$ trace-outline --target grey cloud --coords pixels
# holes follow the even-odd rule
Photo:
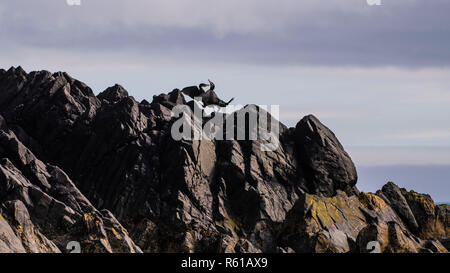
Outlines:
[[[166,55],[170,58],[189,59],[206,59],[210,61],[226,61],[235,63],[316,65],[339,66],[345,65],[360,66],[405,66],[410,67],[433,66],[448,66],[450,62],[450,17],[446,16],[450,6],[450,2],[445,0],[422,1],[410,0],[384,0],[382,7],[369,7],[365,0],[281,1],[244,1],[209,1],[188,0],[170,1],[124,1],[84,0],[82,7],[68,7],[63,0],[24,1],[20,0],[1,4],[0,34],[5,44],[1,47],[52,48],[63,50],[131,52],[152,55]]]

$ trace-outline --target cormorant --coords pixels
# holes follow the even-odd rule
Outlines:
[[[212,90],[208,90],[202,97],[202,101],[205,106],[212,105],[216,105],[221,107],[225,107],[235,99],[233,97],[229,102],[225,102],[219,98],[218,97],[216,93]]]
[[[208,106],[209,105],[216,105],[220,107],[225,107],[235,99],[233,97],[229,102],[225,102],[218,98],[217,94],[214,92],[215,86],[215,85],[211,80],[207,80],[209,81],[209,85],[204,83],[201,83],[198,87],[196,86],[187,87],[182,90],[182,92],[192,98],[199,97],[201,96],[204,107]],[[209,86],[211,86],[209,90],[205,92],[206,91],[202,88]]]

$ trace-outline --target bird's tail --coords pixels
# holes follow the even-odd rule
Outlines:
[[[233,97],[231,100],[226,103],[228,106],[234,99]]]

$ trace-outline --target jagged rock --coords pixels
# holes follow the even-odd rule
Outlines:
[[[0,253],[26,253],[26,251],[22,243],[22,239],[16,235],[16,234],[8,222],[3,215],[3,213],[0,213]]]
[[[399,187],[397,187],[394,183],[390,182],[383,186],[381,192],[378,192],[379,195],[383,197],[388,203],[397,213],[408,226],[408,227],[414,231],[418,230],[418,225],[414,216],[408,204]]]
[[[419,227],[417,235],[423,238],[446,238],[450,237],[450,209],[436,205],[430,196],[426,194],[422,194],[412,191],[408,191],[405,189],[400,189],[413,213]]]
[[[399,217],[385,201],[376,195],[362,193],[357,196],[349,196],[342,192],[333,197],[324,197],[306,194],[298,200],[283,224],[280,232],[282,246],[291,248],[297,252],[369,252],[368,246],[370,242],[379,242],[381,252],[398,253],[405,252],[416,253],[423,248],[427,248],[428,241],[421,239],[409,232]],[[431,240],[432,244],[437,247],[431,252],[447,252],[437,240]]]
[[[316,118],[311,115],[305,117],[296,125],[295,132],[295,143],[298,155],[298,159],[303,169],[310,193],[320,194],[326,196],[331,196],[335,195],[337,190],[342,190],[349,194],[353,194],[357,191],[355,187],[357,180],[357,176],[356,169],[351,159],[333,133]]]
[[[117,84],[113,86],[108,88],[97,96],[97,98],[108,103],[115,103],[119,101],[124,98],[125,98],[129,96],[127,91],[120,85]]]
[[[405,234],[402,229],[399,228],[396,222],[392,221],[378,225],[373,224],[366,227],[359,233],[357,240],[357,244],[360,252],[365,253],[374,251],[376,249],[370,249],[370,242],[374,242],[378,243],[380,248],[379,253],[383,252],[392,253],[402,253],[406,252],[411,253],[418,253],[421,247],[420,241],[408,233]]]
[[[364,207],[357,196],[347,196],[347,193],[342,192],[334,197],[323,197],[315,195],[305,194],[297,201],[294,207],[289,213],[281,229],[281,238],[284,245],[291,248],[297,252],[350,252],[352,246],[356,241],[359,231],[365,227],[367,221],[362,209],[369,209],[369,206]],[[396,215],[388,211],[382,211],[377,214],[383,214],[390,219]],[[376,219],[377,217],[375,207],[371,211]],[[376,203],[380,200],[372,200],[372,196],[369,197],[372,203]],[[376,209],[384,209],[384,206],[377,206]]]
[[[91,252],[140,252],[139,248],[130,239],[126,231],[110,213],[97,211],[75,186],[66,174],[58,167],[46,164],[36,158],[16,137],[14,133],[3,124],[0,131],[0,155],[9,157],[0,159],[0,195],[1,225],[0,247],[6,252],[57,252],[66,251],[65,246],[71,241],[77,241],[81,243],[82,251]]]
[[[240,140],[182,139],[176,142],[171,136],[171,126],[177,119],[173,112],[175,106],[193,104],[185,101],[182,91],[177,89],[154,97],[151,103],[145,100],[139,103],[120,85],[110,87],[96,97],[90,88],[65,73],[35,72],[27,73],[19,67],[0,72],[0,252],[65,252],[68,241],[79,241],[84,252],[161,252],[366,252],[368,240],[380,240],[382,252],[447,252],[439,241],[449,237],[449,209],[435,205],[431,198],[389,184],[376,194],[359,193],[356,187],[357,175],[351,159],[333,133],[312,116],[305,117],[293,128],[287,128],[276,120],[269,120],[268,127],[279,125],[279,137],[259,123],[254,129],[275,140],[267,151],[267,140],[252,140],[246,132],[250,125],[247,119],[244,127],[233,131],[235,139],[242,132],[245,137]],[[233,125],[239,115],[259,116],[269,114],[251,104],[232,114],[222,116]],[[195,118],[191,116],[189,120],[190,129],[195,129]],[[209,124],[213,116],[200,121],[201,125]]]
[[[57,246],[51,241],[44,236],[39,229],[39,227],[35,226],[30,217],[28,210],[22,201],[18,200],[14,200],[12,201],[8,201],[3,204],[7,217],[16,236],[21,239],[23,247],[26,252],[37,253],[45,252],[46,253],[53,252],[51,253],[56,253],[60,252]]]
[[[181,91],[177,89],[174,90],[168,94],[161,94],[158,96],[154,96],[151,104],[160,104],[166,107],[167,108],[171,109],[175,106],[180,104],[184,104],[186,103],[183,94],[182,96],[182,91]]]
[[[400,188],[392,182],[390,182],[383,186],[382,190],[376,193],[385,200],[397,213],[408,227],[412,233],[422,238],[444,238],[449,237],[450,221],[449,223],[450,209],[436,205],[429,195],[417,193],[413,191],[408,192],[406,189]]]

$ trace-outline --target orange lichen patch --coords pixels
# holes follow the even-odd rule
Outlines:
[[[381,210],[387,208],[388,206],[384,200],[375,194],[373,193],[361,193],[359,197],[360,200],[363,205],[367,208],[371,210],[375,210],[379,209]]]
[[[307,195],[305,202],[305,207],[310,209],[312,218],[316,220],[323,228],[331,225],[337,222],[343,221],[339,213],[335,206],[327,206],[327,203],[332,203],[334,198],[323,198],[316,196],[311,195]]]
[[[344,193],[333,197],[322,197],[310,195],[307,195],[305,202],[305,207],[310,208],[312,217],[320,222],[323,227],[326,227],[335,224],[339,224],[345,220],[351,222],[360,218],[360,213],[358,210],[358,200],[354,198],[350,198]]]
[[[18,224],[16,225],[15,226],[16,234],[20,237],[22,241],[27,242],[27,238],[26,236],[23,228],[22,225]]]
[[[449,252],[441,243],[437,242],[432,242],[422,241],[421,244],[422,247],[429,248],[430,246],[428,245],[432,244],[435,249],[436,247],[437,252],[440,253],[449,253]]]
[[[95,252],[103,252],[105,251],[110,253],[114,252],[111,246],[106,233],[102,226],[103,224],[94,211],[90,213],[84,213],[83,217],[86,229],[87,229],[89,238],[93,243],[92,247],[96,248]],[[102,247],[98,249],[98,242]]]
[[[201,229],[200,232],[201,235],[205,237],[207,236],[211,236],[218,235],[217,233],[211,230]]]
[[[92,213],[85,213],[83,216],[86,227],[89,232],[99,229],[101,225],[100,221],[99,221],[94,212],[90,212]]]
[[[377,233],[378,231],[377,237],[377,241],[380,243],[381,247],[381,251],[382,253],[389,252],[387,253],[392,252],[389,248],[389,230],[387,224],[383,223],[377,227]]]
[[[408,192],[404,191],[402,192],[409,204],[410,203],[417,203],[428,213],[434,214],[434,212],[436,205],[432,199],[432,198],[426,195],[420,194],[416,192],[412,191]]]
[[[98,241],[100,241],[100,243],[108,253],[113,253],[113,251],[110,244],[108,240],[104,238],[102,238]]]
[[[365,218],[360,209],[362,205],[356,196],[349,197],[344,193],[340,193],[333,197],[324,197],[306,194],[302,205],[304,212],[304,217],[305,224],[302,229],[309,236],[316,236],[324,229],[328,230],[333,229],[339,230],[345,233],[350,238],[356,239],[358,232],[366,226]],[[326,244],[324,245],[318,244],[317,247],[321,249],[328,249]]]
[[[108,233],[108,238],[109,240],[107,241],[111,247],[114,252],[123,252],[122,245],[122,236],[113,228],[111,228]],[[102,243],[106,243],[106,240],[105,242]]]
[[[111,231],[116,239],[121,240],[122,238],[122,236],[115,230],[117,229],[111,228]]]
[[[387,248],[387,252],[398,253],[417,253],[420,248],[420,244],[413,239],[411,234],[408,231],[400,229],[400,227],[396,224],[389,224],[389,247]]]

